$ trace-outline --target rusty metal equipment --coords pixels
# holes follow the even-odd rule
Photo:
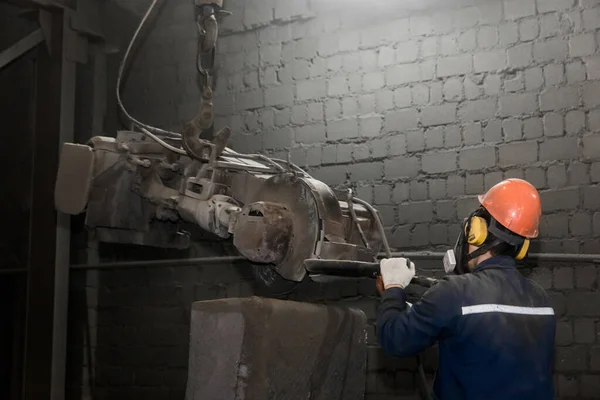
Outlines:
[[[240,253],[253,263],[268,265],[286,280],[300,282],[307,276],[303,261],[310,259],[374,261],[380,249],[382,238],[378,228],[378,216],[362,205],[348,200],[348,192],[336,192],[289,162],[271,159],[261,155],[242,155],[224,146],[221,155],[200,161],[171,151],[138,132],[119,131],[116,138],[94,137],[85,145],[66,143],[63,148],[55,193],[56,208],[71,215],[86,212],[86,226],[98,241],[183,249],[189,246],[191,235],[182,228],[183,223],[191,223],[223,239],[233,238],[233,243]]]
[[[218,34],[218,18],[228,14],[223,8],[222,0],[195,0],[198,32],[198,49],[197,66],[202,92],[198,112],[183,129],[182,133],[172,132],[145,124],[129,114],[121,100],[121,85],[127,61],[137,37],[159,0],[153,0],[135,32],[125,52],[117,79],[116,97],[121,110],[131,129],[119,131],[115,137],[95,136],[85,145],[66,143],[63,147],[55,190],[55,203],[58,210],[71,215],[86,213],[85,223],[94,241],[182,249],[190,246],[190,233],[184,229],[186,224],[193,224],[221,239],[230,239],[241,255],[253,263],[255,275],[269,286],[291,290],[307,276],[305,260],[320,260],[320,267],[330,261],[341,261],[348,272],[354,269],[360,276],[361,262],[376,262],[381,247],[390,254],[379,215],[371,205],[353,197],[352,191],[335,191],[290,162],[255,154],[241,154],[226,147],[232,131],[226,126],[214,133],[212,93],[215,82],[215,58]],[[323,268],[311,275],[317,281],[324,273],[336,270]]]

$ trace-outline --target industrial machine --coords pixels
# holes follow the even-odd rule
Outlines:
[[[226,126],[215,133],[212,98],[214,83],[215,50],[218,29],[217,16],[227,14],[222,8],[222,0],[196,0],[199,33],[198,56],[198,70],[203,87],[198,115],[187,124],[182,133],[170,132],[144,124],[128,114],[120,99],[121,79],[132,47],[140,31],[156,4],[155,0],[147,11],[126,50],[118,76],[117,97],[122,112],[133,128],[118,132],[116,137],[95,136],[85,145],[68,143],[63,146],[55,193],[56,208],[62,212],[73,215],[86,212],[85,224],[96,241],[168,248],[186,249],[190,244],[190,234],[181,228],[182,223],[191,223],[223,239],[231,239],[240,254],[256,265],[263,265],[261,278],[267,285],[280,278],[291,283],[302,281],[308,273],[315,279],[327,274],[374,277],[378,271],[377,256],[382,246],[389,252],[380,218],[376,210],[366,202],[354,197],[351,190],[335,191],[311,176],[288,160],[279,160],[256,154],[242,154],[226,147],[232,131]]]

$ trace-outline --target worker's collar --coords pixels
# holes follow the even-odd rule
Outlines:
[[[477,267],[472,271],[475,273],[483,270],[496,268],[505,269],[512,268],[516,268],[515,260],[512,257],[504,255],[499,255],[490,258],[484,261],[477,265]]]

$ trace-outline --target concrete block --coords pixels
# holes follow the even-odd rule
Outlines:
[[[592,215],[587,213],[580,212],[571,216],[569,223],[569,230],[572,235],[577,236],[586,236],[592,234]]]
[[[596,183],[600,181],[600,162],[595,162],[591,164],[590,171],[590,175],[591,181]]]
[[[424,105],[429,104],[430,100],[430,96],[429,87],[425,84],[417,84],[413,86],[411,91],[412,95],[412,100],[414,105]]]
[[[477,170],[492,167],[496,165],[496,160],[495,149],[492,147],[481,147],[483,148],[465,149],[460,151],[459,162],[459,168],[463,170]]]
[[[428,179],[428,191],[430,199],[440,199],[446,197],[446,183],[445,179]]]
[[[409,87],[404,87],[394,90],[394,101],[396,108],[402,108],[409,107],[412,102],[412,95],[411,91]]]
[[[327,139],[334,141],[342,139],[354,138],[359,136],[358,126],[358,122],[356,118],[350,118],[334,121],[328,121],[327,128]]]
[[[561,188],[566,186],[567,182],[567,174],[565,165],[560,164],[556,165],[548,166],[548,184],[550,188]]]
[[[587,79],[591,81],[600,79],[600,58],[588,58],[585,64],[586,65]]]
[[[447,200],[445,201],[437,201],[435,206],[436,214],[437,218],[443,221],[448,221],[456,219],[456,211],[455,202],[452,200]]]
[[[327,84],[325,79],[311,79],[303,81],[296,83],[297,99],[300,101],[318,99],[327,95]]]
[[[504,91],[508,93],[511,93],[518,92],[522,91],[525,87],[524,79],[522,74],[517,74],[514,78],[505,80],[504,85]]]
[[[547,212],[563,210],[569,211],[577,207],[579,203],[579,195],[577,189],[551,189],[546,191],[540,192],[540,195],[543,209]]]
[[[503,0],[505,17],[508,20],[514,20],[530,16],[535,15],[536,11],[536,6],[534,0]]]
[[[436,37],[432,37],[428,38],[424,38],[421,43],[420,52],[420,57],[429,57],[434,56],[438,54],[438,38]],[[381,55],[381,51],[380,49],[380,53]]]
[[[317,52],[319,56],[326,57],[335,54],[339,52],[339,41],[340,37],[336,34],[331,34],[327,35],[324,35],[319,38],[317,48]]]
[[[524,174],[525,179],[538,189],[542,189],[546,187],[546,183],[545,172],[543,168],[537,167],[534,167],[525,169]]]
[[[499,160],[499,164],[503,166],[518,165],[537,161],[538,155],[538,144],[534,141],[528,141],[524,142],[517,142],[500,146],[498,148]]]
[[[359,118],[360,132],[360,137],[376,137],[380,134],[382,126],[382,117],[378,116],[368,116]]]
[[[484,79],[483,86],[485,94],[489,96],[493,96],[497,95],[501,92],[502,86],[502,81],[500,77],[501,76],[488,74]]]
[[[319,146],[315,146],[317,147],[311,147],[307,149],[306,154],[307,165],[310,166],[316,166],[321,164],[322,150],[323,149]],[[343,181],[344,179],[345,181],[345,175],[344,177]]]
[[[311,172],[314,177],[319,180],[329,185],[340,185],[345,183],[347,179],[347,165],[333,165],[331,166],[323,166]]]
[[[281,2],[279,1],[275,3],[274,20],[278,22],[283,22],[306,18],[313,16],[312,12],[310,11],[310,7],[307,0],[298,0],[300,1],[288,2]]]
[[[260,62],[262,66],[274,65],[278,65],[280,62],[282,54],[282,46],[279,42],[278,44],[267,45],[265,46],[261,46],[259,50],[259,54]]]
[[[399,43],[396,47],[396,63],[400,64],[413,62],[417,60],[418,55],[419,51],[418,43],[414,41],[408,41],[410,42]]]
[[[465,193],[465,187],[466,183],[465,178],[461,175],[452,175],[447,178],[447,195],[452,198],[466,194]],[[463,173],[460,170],[459,173]]]
[[[555,11],[567,10],[573,7],[574,0],[537,0],[537,7],[538,13],[545,13]]]
[[[475,7],[465,7],[460,9],[459,9],[454,12],[454,28],[458,30],[462,29],[476,26],[480,21],[481,14],[479,10]],[[447,18],[450,19],[451,17]]]
[[[487,99],[483,100],[464,101],[458,111],[458,116],[461,121],[476,121],[490,119],[494,117],[497,111],[495,99]]]
[[[414,109],[408,109],[404,110],[400,110],[388,113],[385,117],[383,132],[385,133],[392,132],[399,132],[417,128],[418,122],[418,112]]]
[[[596,51],[596,41],[593,33],[589,33],[587,34],[583,34],[576,36],[571,37],[569,41],[570,55],[572,57],[582,57],[587,56],[594,55]]]
[[[587,348],[580,346],[574,347],[557,347],[555,353],[555,371],[584,371],[587,367]]]
[[[591,110],[588,115],[588,126],[590,131],[592,132],[596,132],[600,131],[600,110],[596,109],[595,110]]]
[[[417,176],[421,167],[419,159],[416,157],[399,156],[399,157],[392,158],[384,160],[384,175],[388,178],[413,178]]]
[[[523,134],[525,139],[529,139],[538,138],[543,135],[543,127],[542,120],[537,117],[528,118],[523,121]]]
[[[600,82],[591,82],[586,84],[583,88],[583,102],[586,107],[591,108],[600,105]]]
[[[546,136],[554,137],[558,136],[562,136],[564,133],[564,120],[562,115],[555,113],[546,113],[543,118],[544,128],[544,132]]]
[[[463,143],[466,145],[473,145],[481,143],[483,136],[482,128],[480,123],[469,123],[463,126]]]
[[[578,88],[567,86],[568,87],[552,88],[544,90],[540,95],[540,110],[543,111],[559,110],[573,108],[579,106],[579,97]]]
[[[582,16],[583,26],[585,30],[594,30],[600,28],[600,8],[587,8],[582,11]]]
[[[600,158],[600,135],[596,134],[594,135],[584,136],[582,140],[583,152],[583,156],[586,158]]]
[[[578,142],[576,137],[564,137],[549,139],[540,144],[540,161],[561,160],[566,160],[578,158],[579,151]]]
[[[447,104],[440,106],[435,106],[423,107],[421,110],[421,121],[422,125],[427,126],[440,125],[452,123],[456,121],[457,112],[456,111],[456,104]]]
[[[313,37],[305,37],[294,42],[294,54],[296,58],[301,59],[311,59],[315,58],[318,54],[317,55],[318,43],[318,39]]]
[[[263,149],[289,149],[292,144],[292,139],[294,136],[293,128],[287,127],[277,129],[273,130],[269,130],[263,131]]]
[[[311,63],[307,60],[300,59],[293,62],[292,65],[292,76],[294,80],[304,80],[310,78],[310,67]]]
[[[394,108],[394,93],[390,90],[380,90],[376,92],[376,111],[379,113],[383,113]]]
[[[359,71],[361,67],[361,61],[360,54],[357,52],[342,55],[342,71],[349,73]]]
[[[563,39],[553,39],[543,42],[536,42],[533,47],[533,55],[536,62],[546,62],[554,60],[557,61],[563,61],[567,58],[569,53],[568,47],[568,42]]]
[[[455,78],[451,78],[444,81],[443,89],[444,97],[446,101],[460,101],[463,97],[463,89],[462,80]]]
[[[413,202],[406,204],[401,204],[398,208],[399,224],[414,223],[430,221],[433,216],[433,206],[432,202],[428,201],[424,201],[420,202]]]
[[[479,53],[475,54],[473,59],[474,65],[474,71],[477,73],[481,73],[485,72],[496,71],[504,68],[506,64],[507,60],[507,54],[502,50],[489,51],[491,52]]]
[[[578,378],[574,376],[568,375],[558,375],[557,380],[557,395],[561,397],[570,397],[577,398],[579,394],[579,385]]]
[[[370,71],[378,69],[377,64],[377,52],[374,50],[363,50],[359,52],[360,63],[360,67],[362,71]]]
[[[465,52],[469,52],[475,50],[477,47],[477,31],[474,29],[470,29],[458,35],[457,41],[458,49]],[[444,52],[444,53],[449,54],[456,53],[453,48],[452,50]],[[447,37],[452,39],[452,36]]]
[[[514,116],[533,113],[537,111],[538,105],[536,95],[529,93],[525,93],[521,94],[509,94],[499,97],[499,114],[503,117]]]
[[[269,396],[295,398],[299,399],[314,396],[324,399],[336,396],[351,399],[363,399],[366,382],[366,315],[361,311],[252,297],[243,299],[229,299],[194,303],[192,307],[187,398],[208,398],[235,399],[241,395],[248,399],[263,399]],[[332,329],[316,329],[317,334],[306,336],[304,329],[312,325],[322,327],[332,325]],[[262,347],[275,346],[279,349],[266,357]],[[322,377],[317,384],[313,380],[313,375]],[[286,358],[286,363],[281,363],[281,357]],[[206,362],[219,359],[218,363]],[[304,350],[298,351],[300,345]]]
[[[562,346],[571,345],[573,342],[573,327],[571,321],[558,321],[556,325],[555,338],[557,345]]]
[[[461,55],[455,56],[442,58],[438,59],[437,64],[437,73],[439,77],[443,77],[457,75],[464,75],[470,73],[472,70],[472,55]]]
[[[412,180],[410,183],[410,199],[414,201],[421,201],[427,199],[427,182],[423,181]]]
[[[403,65],[395,65],[387,69],[385,73],[386,75],[386,85],[400,85],[408,83],[420,81],[421,79],[421,74],[419,64],[405,64]]]
[[[574,269],[571,267],[559,267],[554,269],[553,274],[553,287],[556,289],[572,289],[574,286]],[[550,218],[558,219],[556,224],[562,230],[564,225],[562,223],[564,222],[566,225],[566,216],[558,215],[554,215]]]
[[[374,181],[381,180],[383,176],[383,162],[372,162],[367,164],[364,163],[360,164],[352,164],[347,167],[347,171],[350,176],[350,182],[369,181]],[[385,219],[390,221],[390,218]]]
[[[514,22],[510,22],[499,25],[499,39],[502,46],[508,46],[517,43],[519,40],[519,35],[518,24]]]
[[[406,149],[409,153],[422,151],[425,147],[425,143],[423,131],[419,130],[414,131],[406,132]]]
[[[338,42],[340,52],[354,51],[358,49],[360,44],[360,31],[345,31],[344,33],[339,35],[339,44]]]
[[[579,61],[574,61],[566,65],[566,77],[569,84],[575,83],[582,82],[586,80],[586,72],[585,67],[583,63]]]
[[[568,170],[569,180],[569,184],[574,185],[586,185],[590,183],[589,164],[585,164],[577,161],[573,161],[570,165]],[[595,197],[596,200],[599,197]],[[598,194],[600,197],[600,192]]]
[[[294,98],[294,87],[290,84],[284,84],[278,86],[270,87],[265,89],[265,106],[289,106],[293,104]]]
[[[484,26],[479,28],[477,35],[477,44],[479,48],[486,49],[494,47],[498,44],[498,31],[497,27],[493,26]]]
[[[453,34],[445,35],[440,38],[440,55],[447,56],[455,55],[459,53],[459,37],[454,32]]]
[[[521,44],[508,48],[507,53],[507,66],[514,68],[521,68],[526,67],[533,63],[533,45],[530,43],[524,43],[526,44]]]
[[[454,150],[450,152],[438,152],[431,154],[423,154],[422,159],[422,167],[424,172],[429,174],[442,173],[454,171],[457,169],[457,154]]]
[[[314,124],[312,125],[305,125],[294,128],[295,134],[295,141],[298,143],[316,143],[325,142],[326,136],[325,131],[326,133],[325,124]]]
[[[534,68],[529,68],[525,70],[524,74],[525,80],[525,86],[527,91],[533,91],[538,89],[542,87],[544,83],[543,72],[541,68],[537,67],[532,67]]]
[[[497,142],[502,141],[502,122],[499,120],[490,120],[485,126],[483,130],[483,137],[486,142]]]
[[[327,95],[331,97],[339,96],[344,95],[349,93],[348,81],[345,75],[339,76],[334,76],[329,79],[327,90]]]
[[[527,18],[529,19],[524,19],[519,22],[519,36],[521,41],[530,41],[536,39],[539,35],[540,31],[540,27],[537,18]]]
[[[454,125],[450,126],[444,126],[444,142],[446,147],[457,147],[461,145],[462,141],[461,130],[458,125]]]
[[[546,86],[551,86],[560,84],[565,81],[564,66],[563,64],[552,64],[545,66],[543,71],[544,75]]]
[[[466,194],[480,194],[484,192],[484,178],[483,174],[467,174],[466,179]]]

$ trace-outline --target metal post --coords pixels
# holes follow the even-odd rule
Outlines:
[[[55,286],[57,254],[56,249],[58,236],[57,217],[53,203],[55,174],[58,164],[59,140],[61,129],[61,117],[63,62],[63,10],[52,10],[51,17],[50,39],[52,52],[48,52],[47,46],[39,46],[36,67],[35,126],[35,142],[32,156],[34,163],[32,183],[32,191],[29,270],[27,286],[27,305],[23,384],[23,400],[51,399],[54,375],[52,371],[55,346],[54,342],[55,332]]]

